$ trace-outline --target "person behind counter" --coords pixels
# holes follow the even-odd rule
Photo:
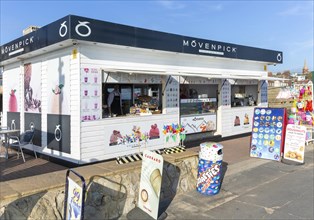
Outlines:
[[[114,89],[109,95],[107,101],[109,113],[110,116],[115,115],[122,115],[122,102],[121,95],[119,91],[119,86],[115,84]]]

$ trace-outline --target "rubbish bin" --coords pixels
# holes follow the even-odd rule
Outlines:
[[[198,165],[197,186],[197,191],[202,194],[207,195],[215,195],[219,193],[221,184],[222,172],[223,148],[222,144],[211,142],[200,143],[199,161]]]

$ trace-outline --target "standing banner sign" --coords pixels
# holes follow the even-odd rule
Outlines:
[[[283,148],[284,138],[286,123],[286,112],[285,108],[255,108],[254,111],[252,131],[252,135],[250,149],[250,156],[255,157],[279,161],[281,160],[281,156],[283,152]]]
[[[146,149],[143,153],[141,176],[140,184],[139,197],[138,207],[153,218],[156,219],[158,218],[159,200],[162,180],[163,162],[163,157],[156,153],[152,152]]]
[[[286,130],[286,134],[284,152],[284,159],[290,160],[301,163],[304,163],[305,139],[306,141],[306,127],[304,126],[295,125],[291,124],[288,124]]]
[[[83,220],[84,218],[84,212],[85,194],[86,188],[85,179],[80,175],[71,169],[70,168],[67,172],[66,177],[66,188],[65,192],[64,213],[64,220]],[[74,181],[69,177],[70,171],[81,179],[82,184],[81,186]]]

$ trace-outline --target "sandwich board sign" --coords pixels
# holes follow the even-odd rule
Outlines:
[[[287,160],[293,161],[299,163],[304,163],[304,153],[305,149],[306,133],[306,127],[304,126],[296,125],[292,124],[288,124],[286,128],[286,135],[284,149],[284,159]]]
[[[159,203],[161,187],[162,180],[163,162],[163,157],[157,153],[149,151],[150,150],[145,150],[143,153],[141,176],[139,194],[139,198],[138,207],[153,218],[156,219],[158,218]]]
[[[84,218],[84,210],[85,194],[86,188],[85,179],[80,175],[71,169],[70,168],[67,172],[66,177],[66,188],[65,192],[64,213],[64,220],[83,220]],[[82,184],[81,186],[69,177],[70,172],[77,176],[81,179]]]

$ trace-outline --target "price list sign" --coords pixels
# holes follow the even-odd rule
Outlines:
[[[281,154],[283,146],[285,128],[286,122],[285,117],[286,119],[286,110],[283,108],[255,108],[254,111],[253,122],[252,135],[250,149],[250,156],[255,157],[279,161],[281,160]]]
[[[231,101],[230,84],[228,80],[224,81],[224,83],[222,89],[222,104],[223,106],[227,106],[231,105]]]

